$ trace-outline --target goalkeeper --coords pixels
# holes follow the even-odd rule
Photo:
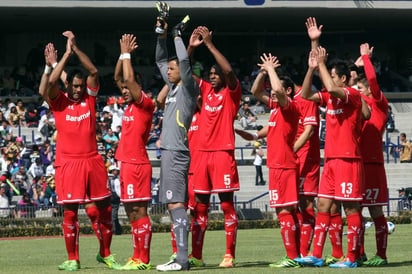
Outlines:
[[[188,186],[188,172],[190,161],[190,157],[187,134],[191,123],[197,97],[199,93],[199,89],[195,81],[192,76],[192,71],[189,58],[181,36],[183,31],[187,25],[188,17],[178,24],[172,30],[172,34],[176,50],[177,57],[168,58],[166,42],[168,26],[164,14],[169,8],[166,3],[159,3],[156,7],[160,8],[156,26],[156,31],[159,35],[157,39],[156,54],[156,63],[161,73],[163,79],[169,87],[170,92],[158,95],[166,99],[165,104],[161,144],[162,156],[160,178],[160,198],[161,202],[167,204],[173,224],[173,231],[176,237],[177,249],[177,254],[176,258],[164,264],[156,266],[158,271],[174,271],[187,270],[190,268],[188,260],[188,233],[189,229],[188,220],[184,204],[188,198],[187,190]]]

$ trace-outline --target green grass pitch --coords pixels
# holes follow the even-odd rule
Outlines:
[[[327,267],[317,268],[308,267],[293,269],[272,269],[268,267],[269,263],[276,261],[285,255],[279,229],[238,230],[237,249],[236,267],[229,269],[219,269],[217,266],[220,262],[225,251],[225,231],[208,231],[205,238],[204,259],[207,265],[205,268],[192,268],[191,272],[196,273],[287,273],[331,273],[335,271],[346,273],[412,273],[412,243],[411,238],[412,224],[407,225],[396,225],[396,231],[388,238],[388,254],[389,266],[374,268],[361,267],[356,269],[339,270],[333,270]],[[63,237],[57,238],[15,239],[0,239],[0,273],[66,273],[57,269],[57,265],[67,259]],[[80,252],[81,268],[79,272],[86,273],[118,273],[121,271],[109,270],[102,264],[98,264],[95,259],[98,249],[98,243],[95,236],[80,237]],[[155,233],[152,238],[151,253],[151,261],[154,265],[165,263],[171,254],[170,233]],[[132,254],[131,235],[113,236],[112,247],[112,252],[117,255],[119,262],[125,262]],[[371,257],[375,254],[374,226],[366,231],[365,239],[367,256]],[[331,251],[329,239],[327,239],[323,256],[329,255]],[[156,272],[155,268],[149,272]],[[346,236],[344,236],[344,244],[346,241]]]

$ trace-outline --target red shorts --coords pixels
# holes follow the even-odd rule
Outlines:
[[[198,151],[196,162],[194,162],[193,170],[194,174],[194,192],[197,193],[204,194],[239,191],[239,180],[236,162],[234,155],[234,151]]]
[[[319,187],[319,192],[318,197],[346,201],[362,201],[363,173],[363,165],[361,159],[351,158],[332,158],[326,160],[325,163]]]
[[[62,193],[62,181],[60,177],[61,175],[61,166],[56,166],[55,169],[55,183],[56,189],[55,189],[57,196],[57,202],[58,204],[62,204],[63,203],[60,199],[59,197],[59,193]]]
[[[152,172],[152,168],[151,164],[137,164],[122,162],[121,165],[120,175],[121,197],[121,202],[134,202],[147,201],[151,200],[151,188]]]
[[[285,207],[298,204],[299,200],[298,197],[298,190],[297,169],[292,169],[270,168],[269,171],[269,193],[270,207]]]
[[[82,203],[88,201],[99,201],[111,196],[110,188],[108,182],[107,170],[106,169],[101,155],[97,155],[86,158],[66,159],[62,161],[62,165],[58,167],[57,181],[61,182],[60,187],[58,187],[56,182],[56,187],[59,203]]]
[[[195,210],[196,205],[195,198],[193,174],[190,174],[189,172],[188,179],[188,208],[191,210]]]
[[[365,182],[363,190],[364,197],[363,198],[362,206],[368,207],[371,206],[382,206],[387,205],[388,201],[388,192],[386,176],[384,165],[383,163],[364,163],[364,174]]]
[[[305,162],[300,164],[299,177],[299,195],[317,196],[319,188],[320,172],[320,163],[318,162],[306,161]]]

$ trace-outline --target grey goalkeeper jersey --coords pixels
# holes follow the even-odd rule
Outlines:
[[[156,63],[161,73],[163,79],[169,87],[169,92],[166,98],[163,121],[161,141],[161,148],[164,149],[178,151],[189,151],[187,134],[191,123],[197,97],[199,94],[199,88],[192,76],[192,71],[189,58],[186,51],[184,44],[181,38],[174,39],[177,57],[179,61],[180,76],[182,81],[177,86],[170,83],[167,76],[168,66],[168,59],[166,43],[166,39],[157,38],[156,51]]]

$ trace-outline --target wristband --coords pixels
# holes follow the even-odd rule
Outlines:
[[[51,73],[52,69],[52,67],[51,67],[47,65],[46,65],[44,70],[44,74],[50,75],[49,74]]]
[[[57,65],[59,63],[56,62],[52,64],[52,68],[54,69]]]
[[[123,59],[131,59],[131,57],[130,53],[123,53],[122,55]]]
[[[255,133],[251,134],[253,135],[253,140],[257,140],[258,139],[258,135],[256,131]]]
[[[120,54],[119,59],[119,60],[123,60],[123,54]]]

